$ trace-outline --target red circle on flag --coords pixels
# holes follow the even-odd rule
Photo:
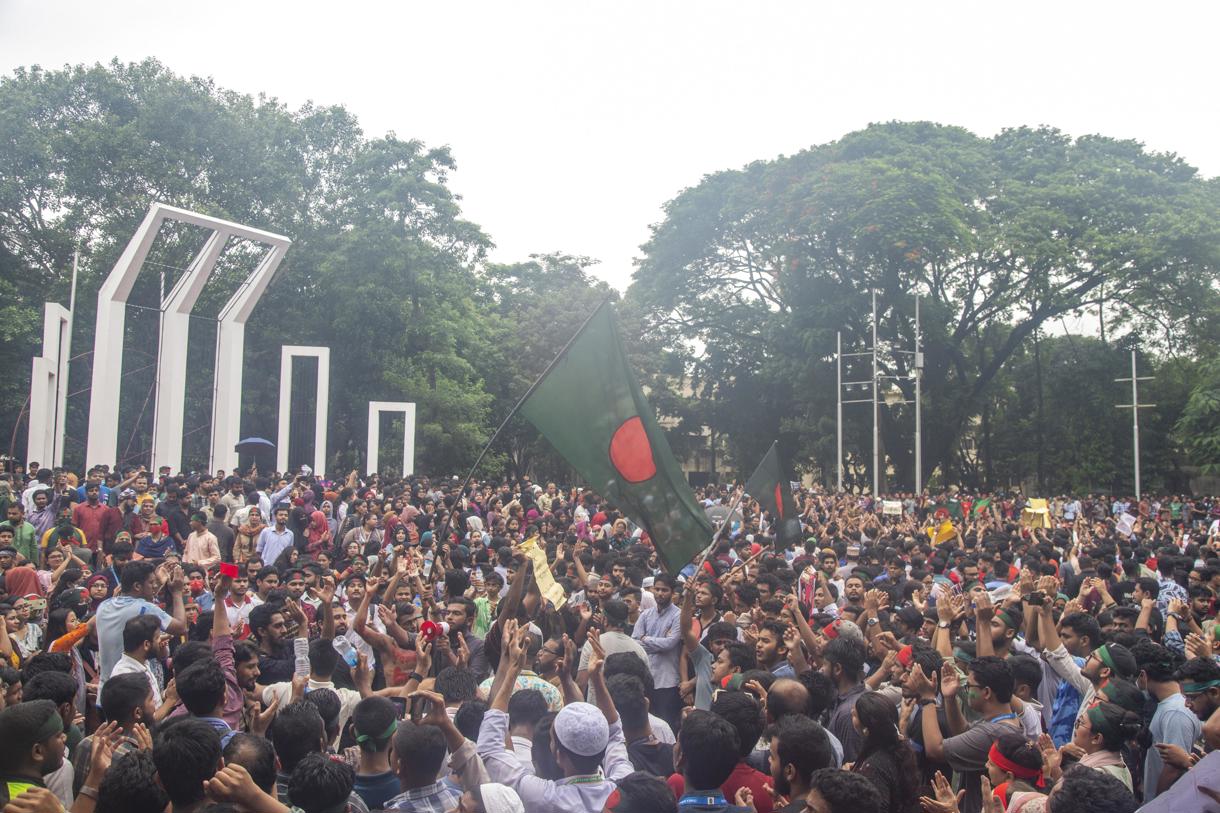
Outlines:
[[[638,483],[651,479],[656,473],[656,466],[648,437],[640,417],[635,416],[623,422],[615,431],[610,444],[610,458],[615,469],[627,482]]]

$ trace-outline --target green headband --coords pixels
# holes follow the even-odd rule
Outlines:
[[[1117,672],[1117,669],[1110,653],[1108,649],[1108,645],[1103,645],[1095,650],[1094,654],[1097,654],[1104,664],[1107,666],[1113,671]]]
[[[1001,611],[998,615],[1008,628],[1016,630],[1020,630],[1023,625],[1024,617],[1012,608]]]
[[[52,737],[64,732],[64,725],[61,715],[56,711],[50,715],[37,732],[35,736],[35,742],[43,742]]]
[[[1213,688],[1220,688],[1220,679],[1199,683],[1183,683],[1180,687],[1183,694],[1198,694]]]
[[[379,736],[375,736],[367,734],[358,734],[355,739],[358,744],[362,744],[371,741],[383,741],[387,740],[394,735],[397,729],[397,721],[396,719],[391,722],[389,727]]]
[[[1109,731],[1109,725],[1100,707],[1100,704],[1090,707],[1087,711],[1087,715],[1093,729],[1104,736]]]
[[[976,658],[961,648],[954,648],[953,653],[954,657],[967,663],[972,663]]]

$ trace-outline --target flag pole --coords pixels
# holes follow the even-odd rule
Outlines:
[[[551,371],[563,358],[593,319],[611,300],[613,292],[604,297],[528,389],[519,399],[481,450],[465,479],[459,492],[459,500],[464,496],[465,491],[486,454],[521,407],[536,390]],[[456,502],[454,508],[448,512],[444,526],[439,535],[438,546],[443,543],[452,524],[452,518],[458,507]],[[427,577],[431,579],[435,566],[435,555]]]
[[[725,528],[730,525],[733,513],[738,506],[745,491],[744,482],[741,490],[735,497],[728,510],[728,515],[723,523],[716,529],[708,546],[702,556],[700,562],[691,578],[693,579],[701,572],[704,565],[708,560],[718,541]]]

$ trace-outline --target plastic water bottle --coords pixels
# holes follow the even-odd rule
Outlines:
[[[352,644],[344,637],[338,637],[333,640],[333,646],[350,668],[355,668],[358,663],[358,653]]]
[[[294,677],[309,677],[311,670],[308,655],[309,646],[307,638],[293,638],[294,656]]]

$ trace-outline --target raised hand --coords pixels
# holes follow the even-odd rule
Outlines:
[[[981,622],[989,623],[991,619],[995,614],[995,609],[990,596],[986,591],[976,591],[974,594],[974,607],[976,619]]]
[[[921,665],[917,663],[912,666],[909,674],[907,686],[910,691],[921,699],[934,699],[936,694],[936,688],[931,679],[923,670]]]
[[[955,794],[949,782],[941,772],[937,771],[933,779],[933,790],[936,798],[921,797],[920,803],[925,813],[958,813],[965,794],[965,789]]]
[[[941,683],[940,687],[942,695],[947,699],[955,697],[960,687],[960,677],[954,664],[950,661],[943,664],[941,671]]]
[[[256,712],[252,715],[250,725],[250,733],[260,736],[265,736],[278,710],[279,702],[278,697],[274,697],[270,705],[260,712]]]
[[[588,671],[590,675],[599,673],[604,665],[606,654],[600,642],[600,634],[595,630],[590,632],[587,638],[587,643],[591,649],[587,667]]]

